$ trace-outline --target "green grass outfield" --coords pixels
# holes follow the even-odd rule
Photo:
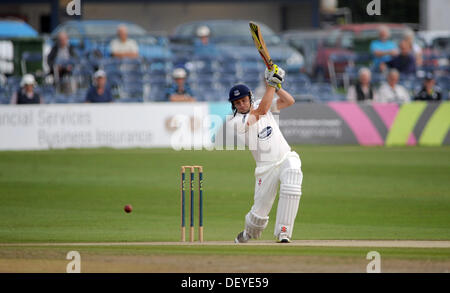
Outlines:
[[[254,162],[249,151],[175,151],[167,149],[135,149],[129,150],[85,149],[17,152],[0,152],[0,242],[96,242],[119,241],[178,241],[180,236],[180,166],[184,164],[199,164],[204,166],[205,214],[205,240],[233,240],[237,233],[243,229],[244,217],[252,205],[254,181]],[[298,239],[383,239],[450,240],[450,147],[394,147],[390,148],[347,146],[334,147],[322,146],[294,146],[302,160],[304,176],[303,192],[293,238]],[[272,240],[276,202],[270,215],[271,220],[261,239]],[[134,209],[130,215],[123,211],[124,204],[131,204]]]

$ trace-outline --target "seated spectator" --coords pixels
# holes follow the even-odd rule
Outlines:
[[[20,89],[11,96],[10,104],[43,104],[44,102],[42,98],[39,94],[35,92],[35,88],[36,82],[34,76],[31,74],[25,74],[22,78],[20,84]]]
[[[406,41],[402,40],[399,45],[400,50],[400,54],[395,57],[390,61],[386,63],[389,68],[393,68],[398,70],[400,74],[405,75],[416,75],[416,62],[415,58],[413,54],[411,45]]]
[[[166,91],[166,96],[167,100],[174,102],[192,102],[196,101],[192,92],[189,86],[186,82],[187,74],[185,69],[181,68],[175,68],[172,75],[174,82]]]
[[[416,66],[419,67],[423,65],[423,51],[421,47],[415,42],[414,43],[415,36],[413,31],[412,30],[408,30],[405,34],[403,40],[405,40],[411,46],[413,55],[414,55],[416,63]]]
[[[438,101],[442,99],[442,94],[439,89],[435,85],[436,83],[434,77],[432,73],[428,73],[425,77],[422,88],[419,92],[414,98],[414,100],[427,101]]]
[[[379,29],[379,39],[371,42],[370,47],[370,53],[374,56],[373,63],[374,69],[377,71],[383,71],[380,67],[381,64],[391,61],[394,56],[398,55],[398,50],[397,46],[395,42],[391,40],[389,40],[390,36],[390,29],[386,26],[381,26]]]
[[[69,39],[67,33],[61,31],[58,35],[56,44],[52,48],[47,58],[47,62],[50,69],[50,73],[54,75],[55,79],[58,80],[65,76],[71,74],[73,67],[73,58],[77,57],[74,48],[69,43]]]
[[[101,70],[99,70],[94,73],[94,78],[93,85],[87,92],[85,101],[88,103],[105,103],[112,102],[113,100],[112,94],[110,90],[106,85],[107,80],[105,71]]]
[[[347,100],[353,102],[370,100],[370,101],[374,100],[375,92],[372,86],[371,81],[371,72],[368,68],[364,67],[359,70],[358,75],[358,81],[355,85],[350,87],[347,94]]]
[[[388,72],[387,79],[387,83],[383,83],[379,89],[376,100],[378,102],[387,103],[391,102],[398,103],[410,102],[410,96],[406,88],[398,84],[400,74],[396,69],[392,69]]]
[[[197,30],[196,32],[198,39],[195,40],[194,45],[194,55],[202,57],[214,57],[219,55],[218,51],[215,45],[210,42],[210,29],[206,26],[200,26]]]
[[[139,57],[139,49],[138,45],[136,41],[128,38],[128,31],[126,25],[119,25],[117,31],[118,38],[111,41],[110,46],[110,51],[112,56],[116,58],[135,58]]]

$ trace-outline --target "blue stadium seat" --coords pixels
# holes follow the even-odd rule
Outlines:
[[[141,97],[125,97],[115,100],[116,103],[141,103],[143,102],[143,98]]]
[[[238,73],[239,69],[239,64],[237,59],[232,59],[221,58],[223,59],[218,59],[218,65],[217,72],[221,73],[219,74],[231,75],[235,75]]]
[[[156,83],[150,85],[150,89],[149,100],[152,101],[166,101],[166,90],[167,88],[165,84],[159,83],[161,84]]]
[[[206,57],[204,58],[198,58],[198,57],[187,63],[186,68],[193,73],[203,74],[204,75],[209,74],[213,74],[218,71],[219,66],[217,61],[214,59]]]
[[[141,71],[131,71],[124,74],[122,74],[122,82],[125,83],[136,83],[138,82],[142,83],[144,79],[143,80],[143,75]]]
[[[170,73],[173,67],[173,65],[171,61],[165,58],[153,58],[151,59],[146,59],[147,67],[146,72],[152,75],[156,74],[157,75],[165,75]]]
[[[158,74],[154,73],[156,74],[148,74],[144,75],[143,80],[143,82],[153,84],[166,84],[168,81],[166,74]]]
[[[415,90],[417,85],[422,83],[421,80],[416,77],[417,76],[411,76],[403,75],[400,77],[399,84],[403,86],[411,93],[413,93]]]
[[[138,97],[143,98],[143,83],[138,81],[136,82],[126,82],[121,85],[119,89],[120,96],[123,97],[136,98]]]
[[[377,72],[373,72],[372,70],[372,78],[371,80],[373,85],[378,85],[386,81],[386,77],[385,74]]]
[[[331,101],[336,100],[336,95],[333,88],[331,84],[325,83],[315,83],[311,85],[310,91],[318,100],[323,101]]]
[[[450,88],[450,76],[448,75],[444,75],[436,78],[436,82],[438,86],[442,89],[449,90]]]
[[[0,87],[0,104],[9,104],[10,100],[10,96],[8,90],[6,88],[2,87]]]
[[[248,59],[250,60],[242,60],[238,63],[240,68],[239,69],[242,75],[243,76],[249,74],[258,74],[264,71],[264,66],[261,62],[260,60],[254,60]]]
[[[218,78],[218,82],[227,88],[230,88],[237,83],[238,79],[236,75],[237,74],[220,74]]]
[[[286,80],[284,84],[283,85],[286,89],[292,93],[301,93],[306,91],[309,90],[311,83],[309,77],[303,74],[298,74],[292,75],[294,74],[290,74],[286,76]]]
[[[62,104],[70,103],[71,101],[70,96],[62,94],[56,94],[53,96],[52,103],[64,103]]]
[[[359,71],[361,67],[357,66],[346,66],[345,70],[344,71],[344,78],[347,78],[349,82],[350,83],[351,83],[355,82],[358,78],[358,71]]]

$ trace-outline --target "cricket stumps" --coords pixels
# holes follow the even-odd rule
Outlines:
[[[189,230],[189,242],[195,242],[194,231],[194,199],[195,195],[194,188],[195,171],[197,170],[198,176],[199,207],[198,215],[199,219],[198,236],[198,241],[203,243],[203,167],[198,165],[186,166],[181,166],[181,241],[184,242],[186,241],[186,214],[185,210],[186,206],[186,170],[189,169],[190,178],[189,185],[190,199],[189,203],[190,207]]]

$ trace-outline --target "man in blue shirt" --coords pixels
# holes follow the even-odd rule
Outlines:
[[[197,100],[193,97],[193,93],[189,86],[186,82],[187,73],[185,69],[181,68],[177,68],[173,70],[172,77],[174,82],[166,91],[166,97],[168,101],[177,102],[193,102]]]
[[[197,29],[196,34],[198,38],[194,42],[194,55],[198,57],[209,57],[211,58],[218,57],[219,53],[216,47],[210,40],[210,29],[206,26],[201,26]]]
[[[105,71],[101,70],[99,70],[94,73],[94,80],[93,84],[87,93],[86,98],[86,102],[89,103],[105,103],[112,102],[113,98],[110,89],[106,87],[106,75]]]
[[[416,72],[416,61],[414,56],[412,52],[412,49],[409,43],[405,39],[399,43],[400,50],[400,54],[392,59],[392,60],[386,63],[388,67],[397,69],[400,73],[404,75],[415,76]]]
[[[370,47],[370,52],[374,57],[373,62],[374,70],[379,71],[381,70],[380,66],[382,63],[386,63],[392,60],[392,58],[398,55],[399,53],[397,45],[393,40],[389,40],[390,34],[390,29],[386,26],[381,26],[379,29],[379,39],[371,42]]]

